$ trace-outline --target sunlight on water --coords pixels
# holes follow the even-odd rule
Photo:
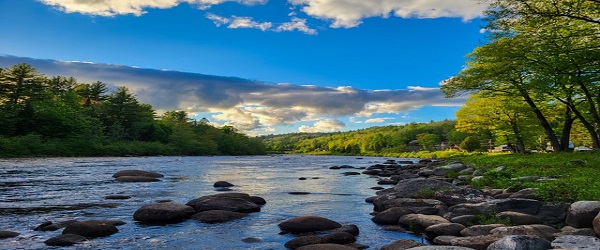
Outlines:
[[[292,239],[294,235],[280,235],[277,224],[294,216],[315,215],[325,217],[346,224],[355,224],[362,230],[357,242],[375,249],[400,239],[422,239],[408,234],[384,231],[370,220],[373,206],[363,201],[375,193],[370,187],[376,186],[377,179],[364,175],[344,176],[342,170],[328,170],[330,166],[347,164],[358,168],[384,162],[387,158],[367,157],[359,159],[355,157],[286,155],[280,156],[226,157],[157,157],[123,158],[65,158],[0,160],[0,230],[8,230],[21,233],[19,237],[0,240],[0,249],[42,249],[47,248],[43,241],[60,234],[60,231],[50,232],[32,231],[36,226],[46,221],[59,222],[68,220],[111,219],[126,221],[126,225],[119,226],[119,233],[103,238],[94,239],[78,245],[76,249],[171,249],[184,246],[199,249],[284,249],[283,244]],[[212,186],[215,181],[228,181],[234,184],[233,192],[242,192],[265,198],[267,202],[259,213],[254,213],[244,219],[221,224],[204,224],[191,220],[164,226],[146,226],[133,221],[132,214],[141,206],[160,200],[170,200],[183,203],[200,196],[218,193]],[[139,169],[158,172],[165,175],[161,182],[141,183],[118,183],[113,181],[112,174],[125,169]],[[117,194],[133,196],[127,200],[105,200],[104,196]],[[256,243],[245,243],[241,240],[250,237],[261,239]],[[310,192],[306,195],[290,195],[289,192]],[[349,169],[358,172],[363,170]]]

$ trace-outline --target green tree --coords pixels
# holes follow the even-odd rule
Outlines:
[[[480,140],[473,136],[467,136],[460,144],[460,148],[468,152],[472,152],[480,149],[481,147],[481,145]]]
[[[438,136],[434,134],[426,133],[421,133],[423,134],[419,134],[416,136],[417,140],[421,146],[423,146],[426,150],[431,151],[435,151],[435,146],[438,142]]]

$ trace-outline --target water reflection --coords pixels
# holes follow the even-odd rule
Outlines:
[[[326,217],[344,224],[357,224],[362,232],[357,241],[375,249],[399,239],[418,238],[402,233],[384,231],[370,220],[371,204],[365,203],[364,199],[375,194],[369,187],[376,186],[376,179],[364,175],[344,176],[340,170],[328,170],[330,166],[347,164],[356,167],[365,167],[384,162],[386,158],[366,157],[359,159],[352,157],[304,156],[287,155],[282,156],[226,157],[151,157],[129,158],[57,158],[0,160],[0,230],[9,230],[21,233],[19,237],[0,241],[0,249],[46,249],[43,241],[61,232],[39,232],[30,230],[45,221],[59,222],[68,220],[111,219],[122,220],[128,223],[119,227],[120,232],[109,237],[92,240],[77,246],[78,249],[169,249],[184,246],[205,249],[284,249],[283,244],[292,239],[293,235],[280,235],[277,224],[294,216],[315,215]],[[136,209],[146,204],[161,200],[170,200],[183,203],[200,196],[218,193],[212,186],[215,181],[227,181],[236,185],[230,189],[266,198],[267,202],[260,213],[256,213],[237,221],[221,224],[205,224],[191,220],[180,223],[163,226],[148,226],[134,222],[132,216]],[[121,183],[113,181],[112,174],[125,169],[139,169],[159,172],[165,175],[162,182],[144,183]],[[132,196],[127,200],[104,200],[105,196],[116,194]],[[241,240],[250,237],[260,239],[257,243],[246,243]],[[290,192],[306,192],[308,195],[291,195]]]

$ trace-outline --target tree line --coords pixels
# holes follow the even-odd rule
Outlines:
[[[213,127],[206,118],[199,121],[189,119],[187,112],[178,110],[168,111],[159,117],[149,104],[140,103],[132,92],[125,87],[119,87],[110,92],[107,84],[99,81],[92,83],[81,83],[73,77],[46,77],[29,64],[19,64],[6,68],[0,68],[0,156],[6,157],[21,156],[85,156],[156,155],[234,155],[265,154],[265,148],[260,139],[247,137],[231,126]]]

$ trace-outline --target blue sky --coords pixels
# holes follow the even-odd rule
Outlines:
[[[440,82],[456,74],[465,65],[465,55],[484,42],[485,36],[481,31],[483,24],[479,18],[486,7],[472,0],[151,0],[0,0],[0,29],[3,35],[0,41],[0,67],[8,67],[20,62],[30,63],[46,75],[76,76],[82,82],[102,81],[115,86],[128,86],[141,102],[148,103],[160,112],[171,110],[184,110],[199,118],[205,117],[217,125],[232,125],[249,134],[344,131],[368,127],[452,119],[463,100],[445,99],[438,89]]]

